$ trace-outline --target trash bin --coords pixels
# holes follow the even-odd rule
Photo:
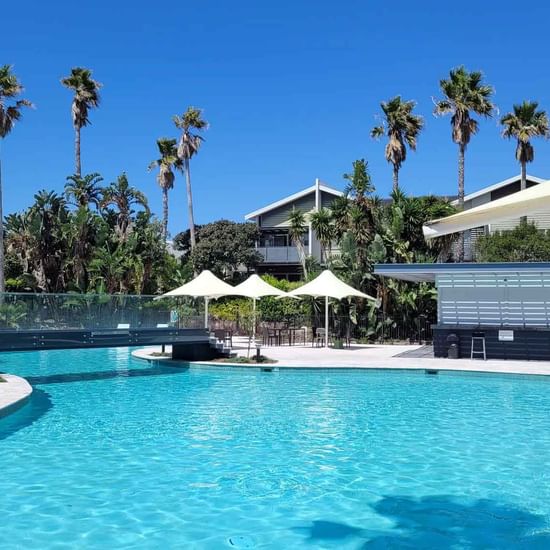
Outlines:
[[[448,345],[448,355],[447,355],[449,359],[459,359],[459,337],[454,333],[452,333],[447,336],[446,341]]]

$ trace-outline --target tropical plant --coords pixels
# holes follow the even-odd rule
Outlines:
[[[0,139],[5,139],[7,135],[11,132],[15,124],[22,117],[22,108],[32,106],[29,100],[18,98],[23,91],[23,88],[17,77],[12,71],[12,67],[9,65],[0,66]],[[0,293],[5,291],[4,258],[4,237],[2,199],[2,191],[1,162],[0,164]]]
[[[91,123],[88,117],[88,110],[99,107],[100,100],[99,89],[103,86],[92,78],[92,71],[86,68],[80,67],[75,67],[71,69],[71,74],[61,80],[61,84],[74,92],[71,110],[72,121],[75,132],[75,175],[81,177],[81,129]]]
[[[181,170],[183,165],[182,161],[178,158],[177,154],[176,139],[161,138],[157,140],[157,146],[160,154],[160,158],[150,163],[148,170],[150,171],[155,168],[159,167],[159,172],[157,176],[157,181],[162,190],[163,198],[163,235],[166,240],[168,233],[168,191],[172,189],[174,185],[175,176],[173,170],[175,168]]]
[[[458,200],[459,210],[464,208],[464,162],[465,152],[472,136],[477,133],[479,126],[477,121],[472,117],[472,113],[486,117],[491,117],[495,108],[492,102],[493,88],[489,85],[483,84],[483,74],[478,71],[469,72],[462,66],[450,71],[448,79],[441,79],[440,86],[444,98],[436,102],[434,113],[438,115],[451,114],[452,139],[458,146],[459,151],[458,168]],[[464,239],[463,234],[457,244],[457,254],[459,262],[464,260]]]
[[[307,255],[305,248],[305,236],[308,230],[305,215],[302,210],[293,207],[289,215],[288,222],[289,237],[292,243],[295,245],[302,268],[304,277],[307,279],[308,275],[308,268],[306,260]]]
[[[65,185],[65,195],[68,201],[78,207],[82,207],[89,208],[89,205],[92,204],[99,209],[101,203],[102,191],[101,183],[103,179],[98,173],[94,173],[83,176],[73,175],[67,177],[67,181]]]
[[[116,182],[112,182],[109,186],[103,189],[103,199],[101,205],[103,209],[113,204],[116,208],[116,233],[122,241],[126,240],[132,229],[132,216],[135,212],[134,207],[137,206],[142,207],[149,216],[149,211],[148,202],[146,196],[136,188],[131,186],[125,173],[123,173],[118,177]]]
[[[538,102],[532,101],[523,101],[523,103],[513,105],[513,112],[508,113],[502,117],[500,123],[504,128],[502,133],[503,137],[510,139],[514,137],[517,141],[516,152],[516,158],[521,166],[521,190],[526,189],[526,164],[534,161],[534,148],[530,140],[535,137],[549,137],[549,123],[546,111],[542,110],[538,110]]]
[[[329,261],[331,252],[332,244],[335,234],[334,227],[332,223],[332,214],[330,210],[326,208],[320,208],[318,211],[314,212],[310,215],[310,220],[311,226],[321,246],[321,260],[326,263]]]
[[[385,156],[387,161],[393,165],[393,188],[395,192],[399,187],[399,171],[403,162],[406,160],[407,146],[414,151],[416,151],[417,139],[424,126],[424,122],[423,117],[413,114],[413,110],[416,105],[415,101],[403,101],[399,95],[386,102],[382,102],[381,107],[384,114],[384,121],[382,125],[377,126],[372,129],[371,134],[372,138],[378,138],[386,134],[388,138],[388,142],[385,148]]]
[[[190,161],[193,156],[197,154],[204,138],[198,132],[208,129],[208,122],[203,119],[201,109],[190,106],[181,117],[177,115],[173,117],[174,124],[182,133],[178,144],[177,155],[182,163],[186,179],[186,184],[189,222],[191,249],[195,248],[196,242],[193,207],[190,167]]]

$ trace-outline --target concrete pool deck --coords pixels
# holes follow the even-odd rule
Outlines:
[[[423,346],[415,345],[384,345],[378,344],[366,345],[354,344],[349,348],[339,349],[305,346],[266,346],[261,348],[261,353],[278,362],[272,365],[263,365],[281,368],[335,368],[441,370],[517,374],[550,375],[550,362],[541,361],[483,360],[459,359],[455,360],[430,357],[398,357],[401,353],[419,350]],[[150,353],[160,352],[160,347],[138,349],[132,353],[137,358],[149,360],[171,361],[170,358],[155,357]],[[246,356],[247,350],[245,340],[236,337],[232,351],[239,356]],[[262,365],[224,362],[209,362],[203,361],[189,364],[204,364],[222,366],[257,367]],[[254,347],[250,353],[251,358],[255,353]],[[166,352],[171,352],[170,346],[166,346]]]
[[[0,374],[0,377],[5,381],[0,383],[0,418],[14,412],[27,401],[33,391],[31,385],[23,378],[9,374]]]

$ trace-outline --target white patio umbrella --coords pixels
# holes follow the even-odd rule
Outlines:
[[[223,296],[235,294],[235,288],[218,278],[210,270],[205,270],[198,275],[195,279],[177,288],[162,295],[158,298],[166,297],[183,296],[204,297],[205,303],[205,328],[208,328],[208,303],[210,299],[215,299]]]
[[[268,296],[287,297],[287,293],[269,284],[256,274],[252,274],[249,278],[235,287],[233,292],[237,295],[252,298],[253,302],[253,340],[256,336],[256,303],[259,298]]]
[[[304,295],[316,297],[325,297],[325,347],[328,347],[329,320],[328,309],[330,297],[340,300],[346,297],[352,296],[375,300],[375,298],[355,289],[338,278],[329,270],[325,270],[320,275],[310,282],[294,290],[288,292],[288,296],[300,296]]]
[[[473,228],[490,224],[499,221],[524,216],[543,210],[550,210],[550,181],[546,181],[532,187],[506,196],[502,198],[458,213],[447,217],[428,222],[423,227],[423,232],[426,239],[430,239]]]

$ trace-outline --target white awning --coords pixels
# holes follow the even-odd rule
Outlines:
[[[423,227],[424,236],[427,240],[445,235],[463,231],[473,228],[488,225],[499,221],[516,218],[546,209],[550,209],[550,180],[496,200],[453,215],[426,223]]]

